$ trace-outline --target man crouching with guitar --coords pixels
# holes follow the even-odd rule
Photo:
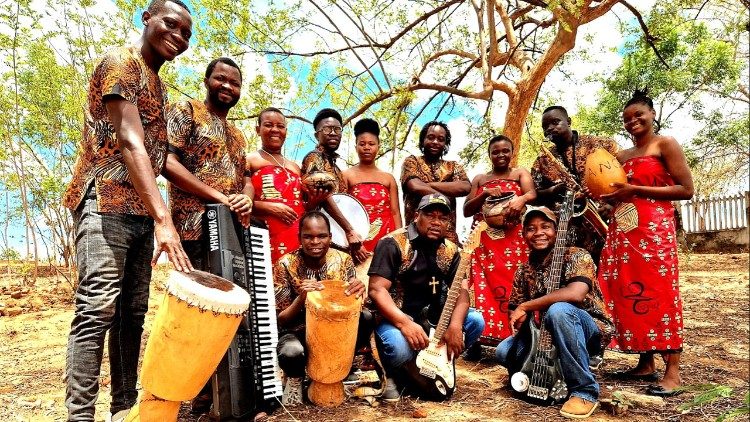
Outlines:
[[[369,295],[381,317],[375,331],[377,345],[388,379],[382,399],[388,402],[398,401],[406,382],[414,394],[429,399],[440,400],[449,398],[455,386],[454,359],[467,347],[471,346],[480,336],[484,328],[482,315],[469,307],[469,296],[464,282],[458,278],[458,284],[453,284],[461,260],[458,246],[446,238],[451,212],[450,202],[443,194],[430,194],[424,196],[419,203],[414,221],[406,227],[392,232],[377,243],[369,270]],[[428,331],[422,324],[425,319],[433,326],[438,325],[432,338],[428,337]],[[427,353],[417,354],[424,349]]]
[[[559,227],[556,215],[546,207],[530,207],[523,217],[523,235],[531,250],[529,262],[518,267],[509,301],[510,321],[514,334],[499,344],[496,351],[496,356],[501,365],[509,369],[512,387],[517,391],[527,393],[530,398],[556,401],[568,398],[560,411],[561,415],[570,418],[587,418],[598,408],[599,385],[589,367],[589,356],[600,353],[608,343],[614,327],[604,308],[601,291],[596,280],[596,268],[589,253],[581,248],[566,246],[567,225],[569,214],[562,210]],[[534,312],[539,312],[544,323],[538,327],[533,318]]]

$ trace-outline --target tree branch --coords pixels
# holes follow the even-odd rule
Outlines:
[[[660,61],[667,69],[672,69],[669,65],[658,50],[653,41],[658,41],[658,38],[650,34],[648,27],[641,14],[637,9],[625,0],[618,0],[618,2],[626,7],[636,17],[643,32],[647,43],[652,49]]]

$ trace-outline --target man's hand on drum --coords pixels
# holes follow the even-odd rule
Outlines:
[[[450,324],[444,334],[441,340],[441,344],[446,344],[449,359],[457,358],[463,352],[464,346],[462,325],[458,324]]]
[[[252,201],[248,195],[240,193],[241,194],[231,194],[227,196],[229,206],[231,211],[236,213],[242,226],[246,228],[249,226],[252,207]]]
[[[314,279],[303,279],[300,283],[299,288],[300,292],[308,293],[309,292],[324,290],[324,286],[321,281]]]
[[[285,224],[290,225],[296,221],[299,216],[297,214],[292,208],[285,204],[279,203],[274,203],[268,202],[267,205],[269,207],[270,215],[273,215],[281,219]]]
[[[345,294],[348,296],[354,295],[357,299],[358,298],[364,299],[366,295],[366,291],[364,283],[356,277],[351,277],[345,286]]]
[[[404,337],[412,349],[416,351],[426,348],[429,343],[429,339],[422,326],[409,319],[409,320],[398,327]]]

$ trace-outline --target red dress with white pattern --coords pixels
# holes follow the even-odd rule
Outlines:
[[[255,192],[253,200],[282,203],[290,207],[296,212],[298,217],[291,225],[287,224],[280,218],[273,216],[267,216],[263,218],[269,230],[271,253],[271,258],[274,263],[285,254],[299,248],[298,227],[298,221],[305,211],[301,198],[301,179],[299,175],[283,167],[274,165],[266,165],[257,170],[251,177],[252,184]]]
[[[372,252],[380,239],[387,234],[395,230],[395,224],[390,207],[391,201],[389,188],[382,184],[377,182],[362,182],[354,185],[349,188],[348,192],[360,202],[365,208],[368,214],[369,220],[371,225],[369,234],[364,242],[365,247]]]
[[[617,331],[612,346],[620,351],[633,353],[682,350],[683,334],[682,303],[678,283],[678,261],[674,210],[671,201],[634,197],[631,202],[621,203],[616,207],[610,223],[606,242],[600,259],[599,282]],[[659,158],[652,156],[633,157],[623,164],[630,184],[644,186],[672,186],[674,182]]]
[[[504,230],[489,228],[481,235],[481,244],[472,253],[470,282],[473,286],[475,307],[484,316],[485,326],[480,342],[484,344],[495,346],[503,339],[510,335],[508,302],[511,292],[515,273],[519,265],[528,261],[528,247],[522,236],[522,225],[518,225]],[[523,192],[518,181],[503,179],[496,179],[487,182],[478,188],[477,195],[481,194],[485,189],[499,187],[505,192],[513,192],[520,196]],[[482,216],[478,212],[475,216],[475,222],[481,220]]]

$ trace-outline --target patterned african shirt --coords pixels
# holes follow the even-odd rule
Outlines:
[[[381,239],[377,244],[367,275],[378,275],[392,282],[389,292],[396,306],[416,321],[423,317],[422,311],[429,306],[428,318],[431,322],[436,323],[446,299],[448,290],[455,276],[460,258],[458,245],[447,239],[441,242],[432,241],[419,235],[414,223],[396,230]]]
[[[157,74],[145,64],[139,48],[132,46],[116,48],[105,55],[96,66],[89,83],[87,103],[84,119],[83,134],[79,149],[80,153],[75,165],[72,179],[63,197],[63,205],[72,210],[77,208],[89,187],[94,182],[97,195],[98,212],[130,214],[147,216],[148,211],[132,184],[115,135],[115,129],[109,118],[104,101],[105,97],[118,96],[132,103],[137,107],[144,132],[144,145],[147,152],[155,175],[160,174],[165,163],[167,144],[165,109],[167,102],[167,90]]]
[[[357,275],[350,255],[330,247],[325,257],[325,264],[319,269],[313,269],[306,266],[303,259],[302,250],[298,249],[283,256],[274,266],[273,272],[275,296],[277,315],[292,304],[299,294],[299,287],[303,279],[332,280],[339,280],[346,282]],[[286,327],[280,327],[280,332],[299,331],[304,329],[305,323],[305,314],[304,310]]]
[[[244,183],[243,177],[245,165],[245,139],[241,132],[232,124],[211,113],[202,101],[191,100],[178,102],[170,107],[167,116],[168,126],[169,152],[175,153],[184,167],[204,183],[226,195],[240,193]],[[170,207],[174,224],[182,240],[200,240],[202,232],[202,218],[204,211],[204,201],[194,195],[184,191],[170,183],[169,188]]]
[[[463,181],[470,182],[462,165],[454,161],[449,161],[441,159],[434,163],[430,163],[425,160],[423,156],[418,157],[411,155],[405,159],[402,167],[401,182],[404,199],[404,203],[405,223],[408,224],[414,220],[417,206],[423,195],[413,193],[406,187],[406,183],[413,178],[419,179],[426,183],[435,182],[448,182]],[[448,239],[458,244],[458,237],[456,231],[456,201],[455,197],[449,197],[452,209],[448,232]]]
[[[332,174],[338,181],[338,186],[333,193],[346,193],[347,191],[345,182],[342,171],[335,162],[340,157],[336,152],[328,154],[322,146],[317,146],[316,148],[305,156],[302,161],[301,171],[303,180],[306,175],[318,172],[326,172]]]
[[[614,139],[584,135],[578,135],[577,131],[573,131],[573,147],[566,147],[563,151],[559,151],[557,145],[551,146],[550,151],[557,161],[565,166],[580,186],[584,175],[586,158],[596,149],[603,148],[614,156],[619,149]],[[569,240],[575,245],[584,248],[592,254],[594,259],[598,259],[604,244],[604,238],[598,235],[597,231],[581,216],[571,219],[568,231]],[[531,169],[531,175],[537,191],[547,189],[561,181],[566,180],[551,159],[542,153],[535,161]],[[542,198],[540,204],[555,210],[562,201],[562,195],[557,199],[553,200]],[[574,188],[573,183],[566,182],[566,186],[570,189]]]
[[[614,326],[610,317],[605,309],[602,292],[596,278],[596,267],[589,253],[583,249],[576,247],[568,247],[563,258],[563,275],[559,285],[562,287],[572,282],[583,282],[589,286],[589,290],[580,308],[588,312],[592,317],[600,330],[602,349],[608,345],[614,332]],[[515,274],[512,291],[509,300],[509,309],[513,310],[521,303],[541,297],[546,294],[544,283],[545,277],[551,264],[553,254],[550,253],[540,262],[531,254],[528,263],[521,264]]]

